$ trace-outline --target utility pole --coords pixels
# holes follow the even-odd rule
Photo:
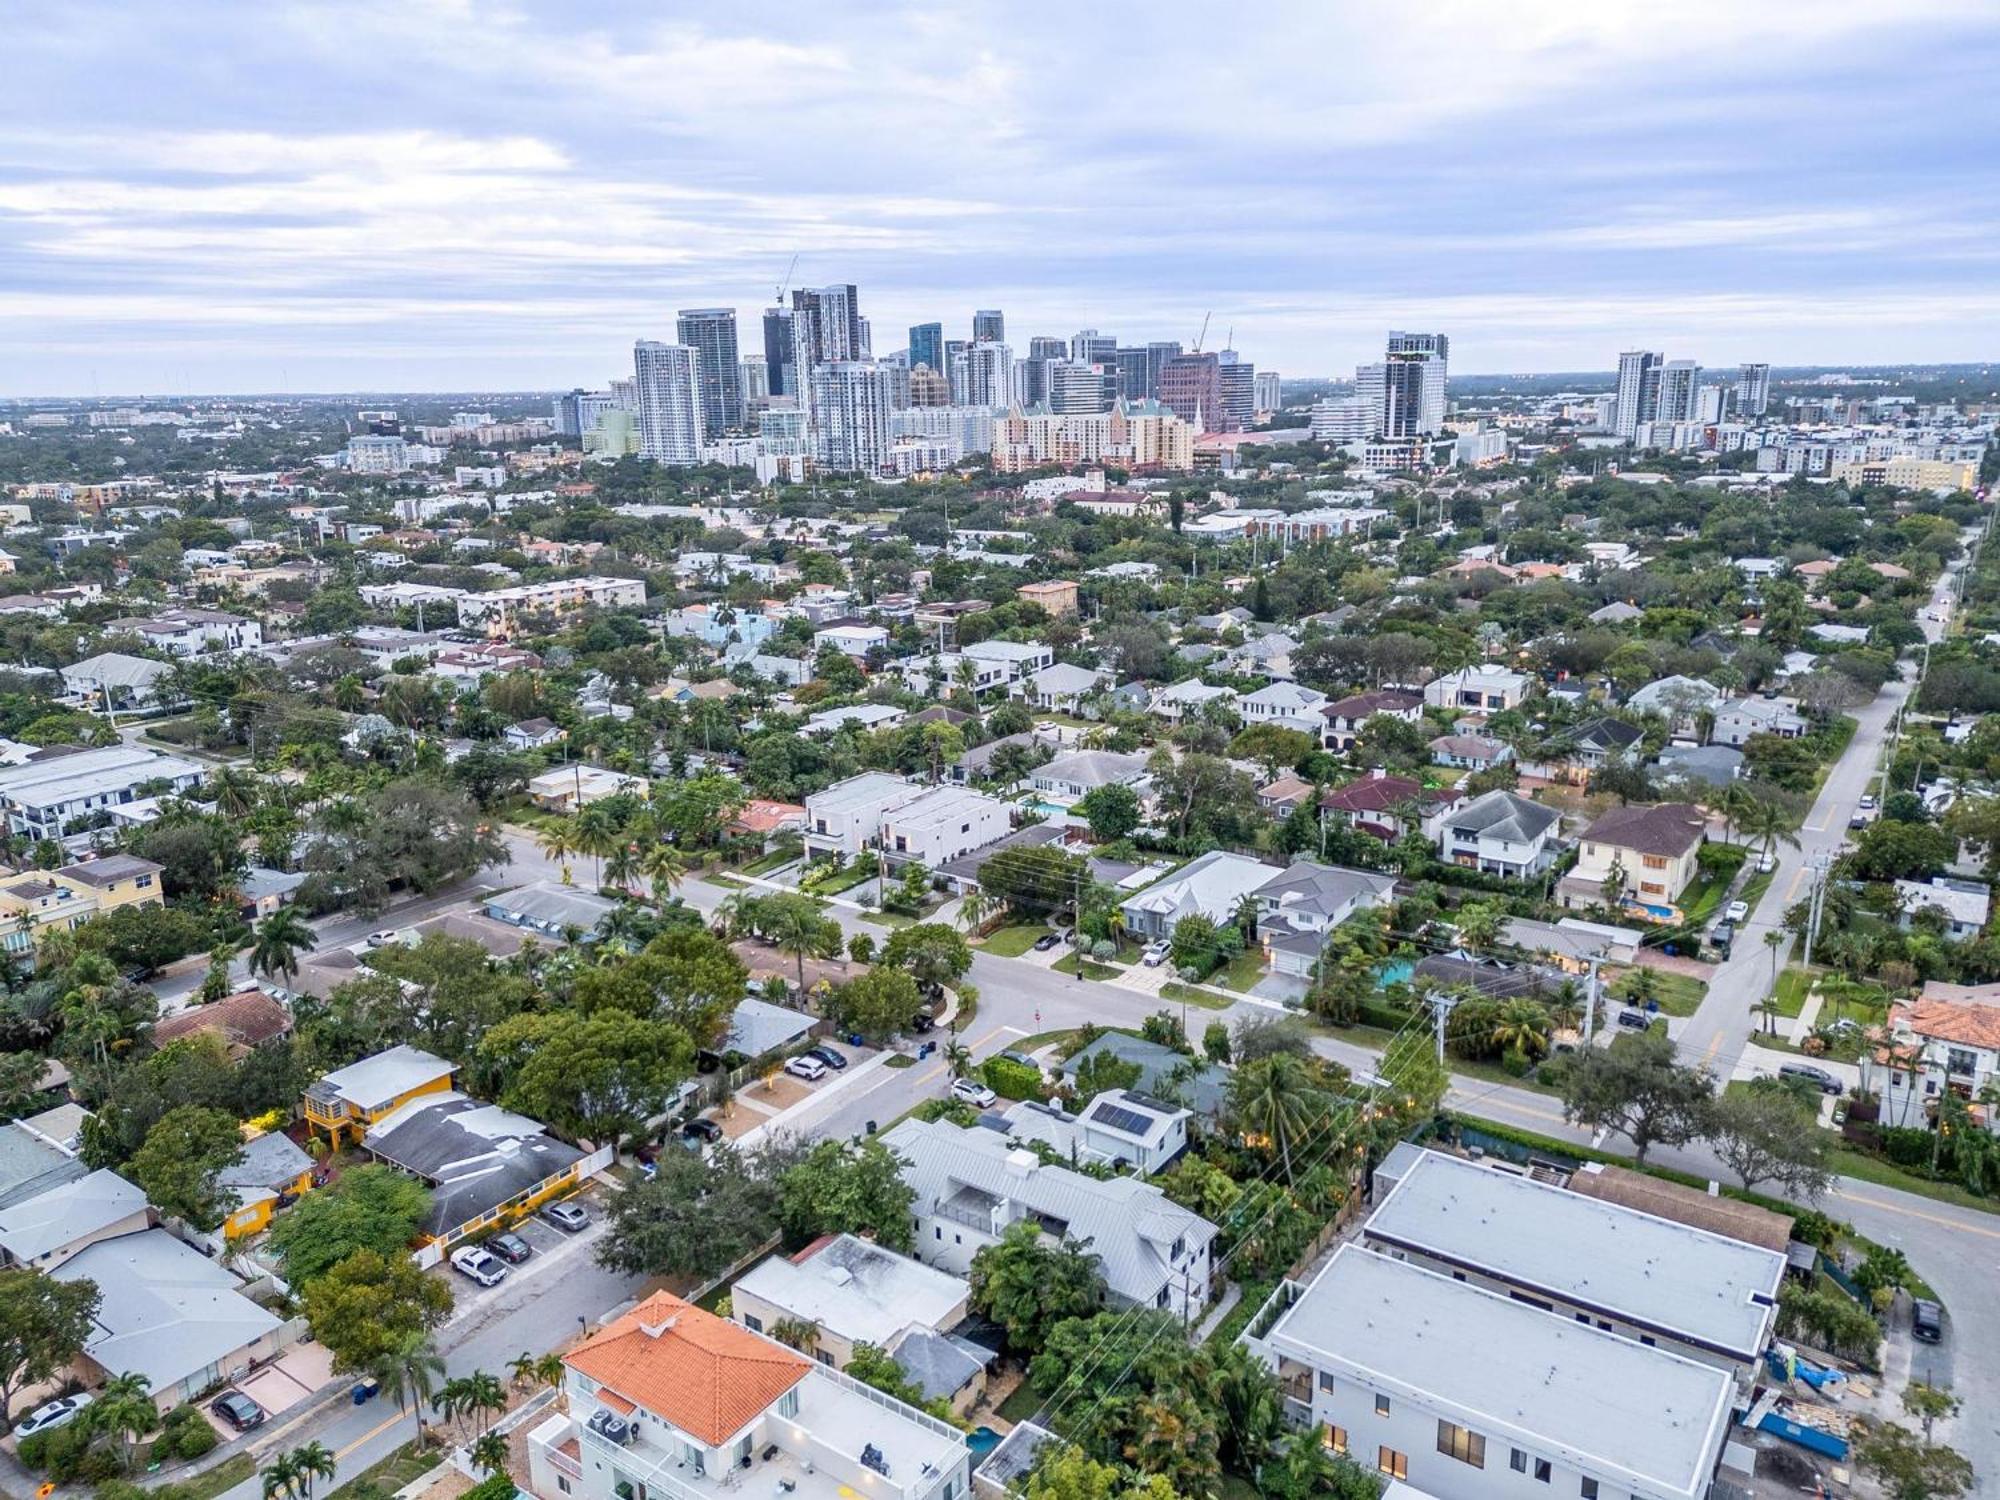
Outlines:
[[[1442,1067],[1445,1060],[1446,1027],[1449,1015],[1458,1003],[1458,998],[1443,991],[1428,991],[1423,997],[1424,1003],[1432,1009],[1437,1061]]]
[[[1825,891],[1828,869],[1826,855],[1822,852],[1815,856],[1812,866],[1814,882],[1809,899],[1809,906],[1802,962],[1808,969],[1811,965],[1813,948],[1823,916]]]
[[[1599,994],[1601,955],[1594,954],[1589,958],[1583,1031],[1583,1043],[1586,1050],[1592,1044],[1595,1013],[1599,1000]]]

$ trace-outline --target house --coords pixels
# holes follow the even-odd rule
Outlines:
[[[217,1037],[233,1060],[245,1057],[259,1047],[287,1038],[293,1030],[292,1014],[279,1000],[259,989],[249,987],[206,1005],[191,1006],[159,1019],[152,1025],[151,1038],[156,1049],[192,1036],[209,1035]]]
[[[1670,733],[1684,735],[1694,734],[1701,716],[1715,714],[1725,702],[1725,694],[1704,679],[1673,675],[1649,682],[1631,694],[1624,705],[1631,713],[1658,716],[1667,722]]]
[[[1058,756],[1035,769],[1031,776],[1031,784],[1036,793],[1045,800],[1065,806],[1072,806],[1093,790],[1106,785],[1117,784],[1137,787],[1148,780],[1147,756],[1106,751],[1077,751]]]
[[[171,607],[154,616],[122,618],[108,622],[104,627],[106,634],[130,634],[138,636],[147,646],[175,657],[190,657],[212,651],[235,651],[253,649],[263,645],[263,628],[259,622],[224,612],[197,608]]]
[[[486,897],[482,910],[487,918],[564,942],[572,933],[587,941],[595,936],[617,907],[617,902],[583,890],[544,880]]]
[[[1000,666],[1004,673],[1004,681],[1011,684],[1031,674],[1047,669],[1054,664],[1055,649],[1040,641],[1022,642],[995,639],[980,641],[961,648],[961,654],[977,663]]]
[[[1237,707],[1247,727],[1266,725],[1289,729],[1320,739],[1325,727],[1323,710],[1329,701],[1326,694],[1293,682],[1273,682],[1242,698]]]
[[[358,1142],[372,1126],[415,1098],[446,1093],[451,1089],[455,1066],[450,1062],[404,1043],[329,1073],[308,1088],[303,1100],[306,1124],[328,1136],[336,1148]]]
[[[1500,711],[1518,707],[1537,683],[1529,675],[1487,663],[1468,667],[1435,678],[1424,687],[1424,701],[1431,706],[1452,709],[1468,708],[1490,711]]]
[[[1623,1336],[1726,1370],[1746,1388],[1774,1334],[1778,1291],[1787,1270],[1785,1254],[1576,1193],[1561,1186],[1442,1152],[1421,1151],[1375,1208],[1360,1232],[1364,1246]]]
[[[1740,774],[1745,759],[1741,750],[1719,745],[1691,746],[1666,746],[1650,764],[1657,780],[1663,782],[1679,781],[1688,785],[1719,788],[1728,787]]]
[[[282,871],[252,864],[234,884],[242,903],[238,911],[245,921],[252,923],[294,902],[296,894],[309,877],[306,871]]]
[[[78,1158],[77,1146],[56,1133],[43,1130],[26,1121],[16,1120],[0,1125],[0,1209],[4,1209],[86,1175],[90,1169]]]
[[[904,1161],[903,1180],[914,1190],[915,1256],[927,1263],[963,1275],[979,1249],[998,1242],[1011,1225],[1024,1220],[1038,1224],[1048,1234],[1085,1242],[1098,1259],[1112,1306],[1162,1307],[1184,1317],[1198,1314],[1210,1297],[1210,1248],[1217,1229],[1208,1221],[1178,1206],[1156,1187],[1133,1177],[1096,1178],[1050,1164],[992,1131],[908,1117],[880,1138]]]
[[[751,1061],[772,1056],[786,1050],[810,1036],[818,1023],[813,1016],[792,1007],[779,1005],[751,996],[738,1001],[730,1014],[727,1028],[715,1051],[721,1057],[734,1053]]]
[[[1319,804],[1321,818],[1340,821],[1355,829],[1390,843],[1421,825],[1426,816],[1454,801],[1455,793],[1426,787],[1414,779],[1393,775],[1379,767],[1322,797]]]
[[[1590,613],[1588,618],[1592,623],[1605,624],[1619,624],[1628,623],[1643,616],[1644,611],[1631,603],[1618,599]]]
[[[1112,674],[1102,669],[1088,668],[1067,663],[1055,663],[1031,674],[1020,681],[1016,695],[1038,710],[1075,714],[1083,701],[1111,683]]]
[[[1004,1114],[1008,1136],[1017,1141],[1043,1143],[1068,1162],[1128,1166],[1147,1177],[1166,1169],[1186,1149],[1192,1112],[1184,1106],[1123,1088],[1105,1090],[1093,1096],[1075,1113],[1041,1100],[1024,1100],[1009,1107]]]
[[[1469,801],[1460,800],[1431,814],[1424,822],[1424,832],[1437,845],[1439,859],[1484,873],[1529,880],[1545,872],[1554,862],[1559,849],[1560,813],[1507,790],[1495,789]]]
[[[152,794],[155,787],[174,793],[186,793],[201,785],[209,769],[198,762],[125,744],[53,755],[0,770],[0,811],[5,815],[8,831],[32,840],[59,838],[76,825]]]
[[[887,772],[864,772],[807,796],[804,841],[808,855],[832,854],[852,858],[871,846],[879,835],[883,810],[910,797],[916,789],[914,784]]]
[[[1008,802],[968,788],[944,784],[917,790],[881,810],[875,844],[892,867],[915,861],[931,869],[1004,838],[1013,826],[1013,806]]]
[[[1523,765],[1523,772],[1548,780],[1580,785],[1587,782],[1591,774],[1608,766],[1628,763],[1644,737],[1642,729],[1621,720],[1600,716],[1552,738],[1539,752],[1535,763]]]
[[[1017,589],[1017,597],[1026,603],[1038,605],[1052,617],[1067,615],[1072,616],[1078,614],[1078,585],[1072,580],[1048,580],[1022,585]]]
[[[1427,954],[1418,959],[1407,980],[1416,991],[1447,989],[1476,993],[1483,998],[1501,1000],[1519,997],[1540,998],[1557,989],[1563,980],[1559,973],[1536,964],[1459,951]]]
[[[1898,911],[1898,925],[1907,931],[1913,928],[1918,913],[1931,909],[1939,910],[1945,918],[1945,936],[1956,942],[1974,941],[1983,934],[1990,916],[1991,890],[1984,882],[1938,876],[1927,882],[1903,879],[1893,882]]]
[[[1678,898],[1698,873],[1698,851],[1706,839],[1706,814],[1689,803],[1666,803],[1648,806],[1630,805],[1608,810],[1580,835],[1578,862],[1559,884],[1556,897],[1567,908],[1621,904],[1656,921],[1679,921]],[[1620,882],[1619,902],[1607,902],[1604,896],[1615,874]]]
[[[1358,913],[1388,904],[1394,898],[1395,878],[1384,874],[1331,866],[1301,859],[1263,883],[1254,893],[1258,908],[1257,927],[1267,965],[1275,972],[1309,979],[1329,934]]]
[[[97,655],[59,669],[66,690],[84,699],[90,706],[111,711],[141,711],[165,706],[169,682],[177,668],[163,662],[113,652]]]
[[[1060,1071],[1071,1076],[1086,1062],[1105,1053],[1140,1070],[1135,1087],[1152,1098],[1183,1100],[1195,1113],[1209,1119],[1219,1118],[1226,1107],[1230,1071],[1214,1064],[1202,1062],[1166,1046],[1119,1031],[1108,1031],[1061,1063]]]
[[[1143,889],[1121,904],[1128,934],[1145,942],[1168,939],[1183,916],[1199,913],[1221,927],[1233,921],[1237,903],[1262,887],[1275,872],[1269,865],[1233,852],[1214,850],[1199,857],[1154,884]]]
[[[152,1227],[153,1215],[144,1190],[110,1169],[99,1169],[0,1210],[0,1265],[51,1271],[95,1243]]]
[[[629,794],[644,796],[648,788],[647,780],[638,776],[578,762],[532,777],[526,785],[531,802],[544,810],[567,814],[610,797]]]
[[[1415,694],[1393,689],[1385,689],[1353,695],[1325,705],[1322,710],[1325,748],[1344,753],[1351,750],[1369,719],[1381,714],[1406,723],[1415,723],[1422,717],[1423,699]]]
[[[815,655],[828,647],[855,659],[865,658],[871,651],[887,651],[891,636],[887,628],[852,618],[831,621],[814,632],[813,641]]]
[[[1208,685],[1195,678],[1163,687],[1152,695],[1149,710],[1154,716],[1173,722],[1199,717],[1212,704],[1232,710],[1240,696],[1233,688]]]
[[[1491,737],[1474,734],[1446,734],[1432,739],[1429,744],[1433,764],[1477,772],[1489,770],[1512,759],[1513,748],[1505,742]]]
[[[1688,1185],[1607,1163],[1586,1162],[1569,1176],[1567,1191],[1623,1206],[1653,1217],[1687,1225],[1770,1251],[1784,1253],[1792,1242],[1793,1216]]]
[[[536,717],[509,725],[502,735],[509,748],[519,751],[529,751],[559,744],[567,739],[567,731],[547,717]]]
[[[666,1292],[657,1292],[581,1340],[564,1355],[563,1406],[527,1432],[529,1486],[540,1500],[719,1500],[753,1491],[801,1500],[965,1500],[970,1458],[961,1430],[758,1333]]]
[[[895,728],[902,723],[906,711],[892,704],[859,703],[830,709],[811,715],[801,724],[799,733],[814,737],[830,735],[847,728],[863,733]]]
[[[1741,748],[1753,735],[1766,734],[1785,739],[1795,739],[1804,736],[1810,729],[1810,723],[1785,701],[1763,698],[1730,699],[1716,712],[1711,737],[1715,743]]]
[[[1292,675],[1291,659],[1302,643],[1280,631],[1272,631],[1255,637],[1227,653],[1224,660],[1228,670],[1241,675],[1265,677],[1278,680],[1289,680]],[[1311,729],[1316,732],[1319,727],[1316,723]]]
[[[740,1277],[731,1288],[730,1317],[753,1333],[768,1334],[783,1323],[811,1326],[818,1334],[809,1351],[821,1365],[845,1370],[857,1346],[866,1344],[889,1353],[913,1330],[942,1334],[966,1321],[970,1291],[966,1280],[850,1234],[819,1237],[794,1256],[771,1255]],[[983,1376],[983,1361],[974,1367]]]
[[[801,834],[805,825],[806,811],[805,806],[764,799],[753,798],[748,800],[727,825],[726,831],[733,835],[760,840],[766,849],[772,848],[788,835]]]
[[[1288,771],[1257,790],[1257,802],[1261,810],[1279,821],[1287,819],[1310,798],[1315,785]]]
[[[0,952],[23,958],[52,932],[67,932],[104,913],[127,905],[156,906],[164,904],[161,877],[163,867],[135,856],[111,854],[53,870],[18,874],[0,881]]]
[[[1500,938],[1506,946],[1546,959],[1567,973],[1583,973],[1593,959],[1616,964],[1633,964],[1644,937],[1639,930],[1567,917],[1551,923],[1519,918],[1508,918],[1502,925]]]
[[[1728,1372],[1355,1243],[1339,1246],[1310,1283],[1285,1282],[1252,1322],[1242,1341],[1276,1373],[1288,1420],[1319,1432],[1328,1448],[1436,1500],[1483,1500],[1500,1495],[1643,1496],[1650,1500],[1704,1500],[1731,1429],[1737,1385]]]
[[[570,1191],[581,1180],[584,1152],[549,1135],[539,1121],[448,1089],[414,1096],[372,1121],[360,1144],[372,1156],[421,1180],[431,1191],[431,1202],[419,1230],[426,1240],[448,1247],[469,1234],[514,1222],[541,1204]]]
[[[909,691],[924,696],[941,696],[960,690],[968,691],[975,696],[1005,685],[1012,679],[1009,665],[1002,660],[983,659],[960,653],[939,653],[934,655],[906,659],[895,663],[895,670],[902,676]]]
[[[233,1193],[234,1204],[221,1229],[226,1240],[232,1241],[258,1233],[267,1227],[276,1210],[304,1195],[313,1187],[314,1165],[312,1159],[285,1135],[272,1131],[245,1142],[242,1159],[224,1168],[217,1178],[219,1186]]]
[[[1921,998],[1891,1005],[1880,1045],[1862,1061],[1861,1088],[1881,1096],[1881,1124],[1896,1128],[1936,1127],[1938,1100],[1948,1090],[1969,1103],[1978,1101],[2000,1082],[2000,995],[1991,1003],[1935,998],[1929,985]],[[2000,1128],[1994,1109],[1985,1109],[1987,1130]]]
[[[271,1360],[297,1339],[303,1325],[282,1320],[244,1294],[244,1282],[234,1273],[160,1228],[149,1228],[97,1241],[67,1258],[50,1273],[65,1282],[90,1281],[101,1296],[77,1366],[92,1384],[126,1373],[146,1377],[148,1397],[162,1413],[242,1376],[254,1365]]]

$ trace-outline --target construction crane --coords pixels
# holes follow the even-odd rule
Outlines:
[[[795,252],[792,257],[780,284],[775,288],[774,305],[783,307],[785,294],[788,289],[800,255]]]
[[[1191,353],[1200,354],[1212,316],[1212,312],[1206,312],[1199,332],[1194,342]]]

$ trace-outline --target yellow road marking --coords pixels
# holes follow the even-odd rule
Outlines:
[[[1787,906],[1795,903],[1800,886],[1806,877],[1807,871],[1802,868],[1796,872],[1785,899]]]
[[[969,1051],[975,1052],[982,1046],[1006,1032],[1019,1031],[1016,1027],[1002,1025],[995,1027],[983,1036],[966,1044]],[[947,1070],[945,1065],[940,1064],[920,1075],[914,1082],[920,1086],[927,1084],[944,1075]]]
[[[1883,1211],[1908,1217],[1947,1228],[2000,1240],[2000,1229],[1965,1223],[1939,1215],[1892,1203],[1840,1187],[1839,1194]]]
[[[399,1411],[395,1415],[388,1417],[368,1432],[336,1451],[335,1456],[336,1460],[343,1458],[396,1424],[406,1419],[407,1413]]]

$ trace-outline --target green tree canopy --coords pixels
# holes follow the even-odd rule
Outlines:
[[[286,1279],[296,1286],[309,1283],[358,1250],[372,1250],[387,1258],[409,1247],[430,1209],[431,1193],[423,1184],[383,1164],[348,1168],[331,1186],[308,1194],[275,1220],[268,1239],[282,1262]]]
[[[230,1113],[186,1104],[167,1112],[150,1130],[129,1164],[130,1175],[145,1190],[148,1200],[163,1213],[208,1233],[216,1230],[235,1206],[235,1190],[220,1186],[220,1173],[243,1158],[244,1142],[238,1122]]]

